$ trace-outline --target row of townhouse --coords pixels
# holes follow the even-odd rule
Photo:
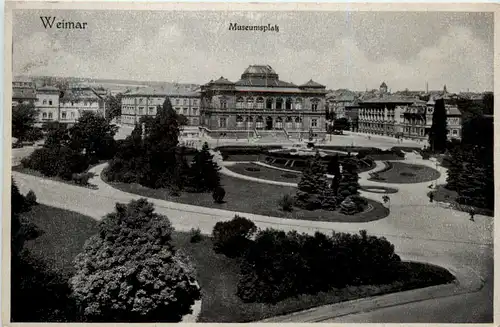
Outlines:
[[[12,105],[13,109],[20,104],[33,104],[38,111],[38,123],[51,122],[59,122],[71,124],[75,123],[83,113],[87,111],[102,114],[104,115],[106,109],[105,98],[105,92],[96,90],[88,86],[71,86],[65,90],[61,90],[54,86],[45,86],[38,88],[35,87],[34,83],[26,79],[13,81],[13,88]]]

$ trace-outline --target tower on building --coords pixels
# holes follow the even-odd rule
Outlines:
[[[388,90],[387,84],[385,82],[381,82],[383,83],[380,86],[380,92],[383,94],[387,93],[387,88]]]

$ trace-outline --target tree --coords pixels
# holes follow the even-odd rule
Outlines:
[[[236,215],[232,220],[224,222],[217,222],[214,227],[212,234],[214,250],[217,253],[222,253],[229,257],[237,257],[243,255],[251,242],[251,238],[256,233],[257,228],[253,222],[247,218]]]
[[[220,177],[219,172],[220,168],[217,164],[213,159],[213,155],[210,154],[208,144],[205,142],[201,150],[195,154],[190,169],[190,179],[189,184],[192,189],[197,192],[213,191],[215,189],[220,186]]]
[[[107,96],[105,100],[106,110],[106,117],[105,117],[108,121],[112,121],[114,118],[122,116],[121,115],[121,101],[123,97],[124,96],[120,93],[119,93],[114,96],[112,95]]]
[[[340,130],[338,131],[348,130],[349,128],[349,122],[347,118],[338,118],[340,119],[335,119],[333,127],[334,130]]]
[[[494,111],[494,94],[491,92],[485,92],[483,96],[483,113],[486,115],[493,115]]]
[[[74,297],[88,321],[96,322],[177,322],[181,320],[182,316],[191,312],[191,307],[200,296],[199,288],[195,284],[193,270],[184,257],[179,254],[171,243],[171,234],[173,229],[167,217],[155,213],[153,205],[143,198],[126,204],[117,204],[114,212],[107,215],[100,224],[98,233],[87,241],[82,252],[75,258],[76,272],[70,281]]]
[[[24,141],[29,133],[34,127],[33,127],[35,123],[39,112],[32,103],[27,104],[19,104],[12,109],[12,136],[18,139],[18,141]]]
[[[338,192],[339,201],[342,201],[349,196],[353,195],[357,195],[360,187],[359,182],[359,177],[357,171],[357,167],[356,163],[353,159],[345,158],[342,163],[342,168],[341,179],[339,183]]]
[[[433,151],[439,152],[443,152],[446,148],[447,140],[447,118],[446,113],[445,104],[443,99],[436,99],[435,104],[429,136],[429,142],[431,146]]]
[[[328,187],[325,174],[326,172],[321,160],[319,152],[316,152],[315,157],[309,161],[308,167],[304,171],[301,179],[298,185],[298,189],[296,195],[296,200],[295,204],[299,207],[309,210],[314,210],[321,207],[321,202],[320,195],[322,195]]]
[[[115,147],[115,143],[114,136],[117,130],[117,126],[110,124],[103,116],[90,112],[83,112],[82,116],[81,116],[73,127],[69,129],[70,140],[69,141],[69,146],[74,150],[79,152],[84,151],[86,156],[93,159],[109,159],[114,155]]]
[[[331,189],[332,189],[335,196],[338,194],[338,190],[341,177],[340,167],[339,158],[337,154],[330,159],[327,170],[329,175],[334,175],[333,180],[332,178]]]

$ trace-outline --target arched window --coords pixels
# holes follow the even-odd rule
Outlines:
[[[279,129],[283,128],[283,119],[281,117],[277,117],[276,119],[275,126],[278,130]]]
[[[263,109],[264,107],[264,98],[262,97],[258,97],[256,101],[257,105],[256,106],[257,109]]]
[[[254,105],[254,99],[252,97],[248,97],[247,100],[247,108],[249,109],[253,109]]]
[[[281,98],[277,98],[276,101],[276,110],[280,110],[283,109],[283,99]]]
[[[293,127],[293,119],[290,117],[286,117],[285,124],[287,129],[292,129]]]
[[[287,98],[286,101],[285,109],[287,110],[291,110],[292,108],[292,100],[291,98]]]
[[[253,117],[251,116],[247,116],[246,119],[246,124],[248,129],[254,128],[253,127]]]
[[[236,123],[237,127],[241,128],[242,126],[243,128],[243,117],[241,116],[237,116],[236,119]]]
[[[45,98],[43,101],[44,106],[47,102],[47,100]]]
[[[271,98],[267,98],[266,101],[266,109],[272,109],[273,105],[273,99]]]
[[[297,110],[301,110],[303,105],[303,101],[302,98],[297,98],[295,102],[295,109]]]
[[[258,129],[262,129],[264,126],[264,120],[262,116],[258,116],[256,120],[256,128]]]
[[[244,108],[244,99],[242,97],[238,97],[237,99],[236,106],[239,110],[240,109]]]
[[[295,128],[297,129],[301,129],[302,127],[302,119],[300,117],[296,117],[295,120]]]

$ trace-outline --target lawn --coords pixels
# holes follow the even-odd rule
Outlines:
[[[403,184],[429,182],[435,180],[440,177],[440,173],[436,169],[421,165],[410,164],[398,162],[385,162],[387,168],[377,173],[375,177],[371,177],[369,180],[382,182],[387,183]]]
[[[381,294],[428,286],[451,281],[453,277],[446,271],[439,268],[416,263],[402,263],[403,267],[410,268],[410,272],[402,276],[399,280],[387,285],[378,285],[352,286],[342,289],[336,289],[314,295],[303,295],[282,301],[274,305],[254,303],[244,303],[236,295],[239,267],[237,261],[215,253],[212,249],[212,243],[210,237],[204,236],[201,242],[191,243],[189,233],[173,232],[173,242],[177,248],[181,249],[190,257],[197,271],[197,279],[202,289],[202,307],[198,322],[246,322],[259,320],[274,316],[307,309],[312,307]],[[97,222],[89,217],[72,212],[42,205],[38,205],[24,215],[40,227],[45,233],[36,240],[28,242],[28,248],[46,261],[53,267],[59,269],[68,277],[73,273],[72,260],[81,250],[86,239],[97,232]]]
[[[331,211],[321,210],[309,211],[298,208],[294,208],[293,212],[283,212],[277,203],[284,194],[295,195],[296,191],[295,187],[284,186],[261,183],[250,181],[228,176],[221,174],[221,183],[226,192],[224,203],[220,204],[214,203],[211,193],[192,193],[184,192],[179,196],[172,196],[167,189],[152,189],[136,184],[132,184],[117,182],[110,182],[109,184],[122,191],[148,197],[160,199],[175,202],[246,213],[251,213],[282,218],[318,221],[343,222],[365,222],[372,221],[384,218],[389,214],[389,209],[383,206],[381,203],[368,199],[368,203],[371,210],[352,215],[344,215],[337,211]],[[104,172],[103,179],[106,180]]]
[[[466,206],[456,202],[456,198],[458,197],[458,193],[455,191],[449,190],[443,185],[437,185],[436,191],[433,191],[434,195],[434,201],[448,203],[456,210],[467,212],[469,212],[471,206]],[[494,211],[489,209],[484,208],[474,207],[475,213],[492,217],[494,217]]]
[[[238,163],[225,167],[234,172],[248,176],[270,180],[275,181],[291,183],[297,183],[301,180],[302,172],[298,171],[294,172],[288,172],[263,166],[253,163]]]

